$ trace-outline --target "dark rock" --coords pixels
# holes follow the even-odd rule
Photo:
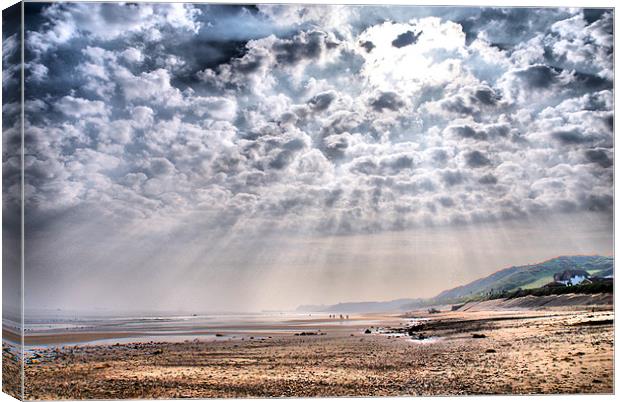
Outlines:
[[[420,323],[413,325],[407,329],[407,331],[408,335],[412,336],[415,333],[421,331],[426,328],[425,325],[426,324]]]
[[[472,338],[478,339],[482,338],[486,338],[486,335],[482,334],[478,334],[474,333],[473,335],[472,333]]]
[[[492,349],[488,349],[484,352],[487,353],[496,353],[496,350]]]
[[[370,329],[367,329],[363,332],[366,334],[371,334],[372,333]]]
[[[305,332],[297,333],[296,332],[295,336],[310,336],[321,335],[324,333],[311,332],[307,332],[303,331]]]

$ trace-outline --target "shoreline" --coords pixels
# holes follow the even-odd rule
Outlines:
[[[598,311],[591,306],[571,311],[538,310],[446,312],[428,315],[417,321],[395,316],[366,335],[360,326],[324,328],[324,335],[314,334],[306,335],[280,334],[263,337],[230,338],[215,342],[143,342],[113,345],[89,345],[42,349],[28,359],[25,366],[27,397],[38,399],[183,398],[257,397],[450,395],[580,393],[608,394],[613,392],[614,311],[610,310]],[[425,340],[415,341],[422,333]]]
[[[184,338],[191,341],[195,337],[216,336],[239,337],[293,335],[303,332],[337,332],[354,330],[358,331],[371,327],[386,325],[395,325],[408,320],[396,314],[389,314],[364,314],[347,320],[329,319],[324,318],[285,320],[269,324],[261,323],[240,323],[225,325],[206,325],[199,328],[189,328],[185,326],[171,326],[163,328],[145,328],[137,327],[131,330],[120,330],[113,327],[104,330],[92,328],[84,329],[46,330],[38,332],[26,332],[24,339],[24,345],[30,347],[82,343],[90,343],[101,341],[106,344],[115,340],[123,344],[123,338],[144,338],[147,342],[149,337],[155,339],[160,339],[164,342],[167,337],[179,339]],[[4,327],[3,332],[3,340],[18,344],[20,339],[19,335]]]

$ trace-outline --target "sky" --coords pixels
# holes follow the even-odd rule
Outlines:
[[[508,266],[538,262],[561,254],[613,254],[613,11],[601,9],[355,6],[68,3],[62,4],[26,3],[25,84],[25,288],[26,308],[217,311],[292,309],[298,305],[431,296]],[[19,102],[9,100],[2,105],[6,116],[3,163],[5,188],[19,171],[11,135],[17,135]],[[3,59],[11,60],[19,49],[18,37],[3,34]],[[3,88],[17,84],[19,70],[8,62],[3,72]],[[4,212],[19,201],[6,190]]]

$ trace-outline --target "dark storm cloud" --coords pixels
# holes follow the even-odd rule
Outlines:
[[[448,112],[452,112],[460,114],[470,114],[474,112],[473,108],[467,104],[464,98],[459,96],[454,97],[454,98],[446,100],[441,103],[441,107]]]
[[[597,21],[602,18],[602,16],[608,11],[604,9],[597,9],[591,8],[593,9],[584,9],[583,12],[584,19],[589,23],[587,24],[591,24]]]
[[[444,183],[448,186],[454,186],[460,184],[464,182],[465,178],[461,172],[457,170],[446,170],[441,173],[441,177]]]
[[[405,155],[406,156],[400,156],[395,159],[389,163],[389,166],[393,168],[393,169],[400,170],[408,168],[411,168],[413,165],[413,158]]]
[[[357,161],[351,168],[352,172],[360,173],[365,175],[374,176],[372,180],[378,181],[379,184],[383,185],[387,182],[379,178],[383,176],[392,176],[411,171],[414,167],[415,163],[412,157],[407,155],[398,155],[394,156],[388,157],[378,161],[371,158],[364,158]]]
[[[492,185],[497,184],[498,180],[496,179],[498,178],[491,174],[487,174],[479,178],[478,182],[481,184],[488,185]]]
[[[422,32],[418,32],[417,34],[412,31],[408,31],[397,36],[397,38],[392,41],[392,46],[397,48],[401,48],[416,43]]]
[[[557,80],[559,73],[556,69],[546,65],[534,65],[518,71],[514,74],[522,80],[527,87],[537,89],[547,88],[554,84]]]
[[[487,134],[483,131],[479,131],[467,125],[462,126],[452,126],[448,128],[451,133],[461,138],[468,138],[480,140],[487,140]]]
[[[473,95],[476,100],[481,103],[485,105],[492,105],[496,104],[499,98],[493,89],[488,87],[482,87],[475,90]]]
[[[569,17],[570,13],[563,9],[543,9],[519,7],[507,8],[484,8],[469,15],[456,16],[453,18],[462,25],[467,37],[468,43],[476,39],[481,32],[490,38],[493,45],[503,49],[510,49],[516,44],[527,41],[541,31],[547,29],[551,23]]]
[[[465,158],[467,166],[474,168],[478,168],[486,166],[491,165],[491,160],[480,151],[472,151],[465,154]]]
[[[282,145],[282,148],[291,151],[298,151],[306,147],[306,146],[305,142],[300,139],[296,138],[298,139],[293,139],[287,142]]]
[[[600,149],[591,149],[585,151],[585,155],[588,161],[599,164],[602,168],[610,168],[613,164],[612,160],[610,159],[606,150]]]
[[[370,104],[375,111],[381,112],[386,109],[389,110],[396,111],[404,106],[405,104],[401,97],[397,93],[393,92],[382,92],[379,96],[372,100]]]
[[[275,56],[278,62],[284,64],[294,64],[306,59],[315,59],[321,56],[326,47],[332,47],[337,46],[337,43],[328,41],[326,32],[317,31],[313,31],[308,33],[303,33],[294,37],[290,40],[285,40],[274,45]]]
[[[562,130],[563,131],[556,131],[551,133],[551,136],[556,140],[562,144],[567,145],[576,145],[586,143],[592,140],[578,130],[570,130],[566,131]]]
[[[336,98],[336,93],[333,91],[327,91],[329,92],[324,92],[316,95],[307,102],[314,111],[323,111],[327,109]]]
[[[273,160],[269,162],[269,167],[278,170],[282,169],[290,164],[293,158],[294,153],[288,150],[280,151]]]
[[[370,41],[365,41],[360,44],[360,45],[368,52],[372,51],[376,46]]]
[[[585,209],[589,211],[599,212],[603,212],[612,211],[613,207],[613,197],[609,195],[601,195],[591,194],[586,197],[582,202]]]
[[[598,76],[593,74],[589,74],[576,71],[574,74],[574,79],[571,84],[575,87],[582,90],[588,91],[598,91],[606,89],[613,89],[613,81]]]

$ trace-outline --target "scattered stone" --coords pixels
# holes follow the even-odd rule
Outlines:
[[[492,349],[488,349],[484,352],[487,353],[496,353],[496,350]]]
[[[367,329],[363,332],[366,334],[371,334],[372,333],[370,329]]]
[[[486,338],[486,335],[484,334],[480,334],[474,333],[473,335],[472,333],[472,338],[477,339]]]

